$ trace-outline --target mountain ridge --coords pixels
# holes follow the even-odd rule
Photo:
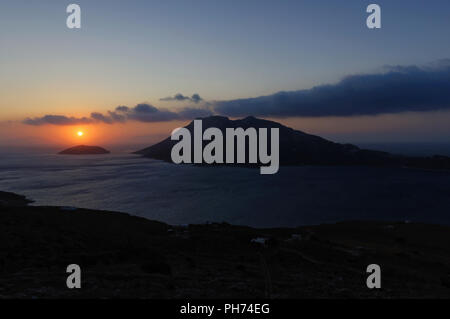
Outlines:
[[[280,137],[279,141],[280,151],[279,157],[281,166],[312,165],[364,165],[387,166],[404,166],[437,169],[450,169],[450,157],[436,155],[431,157],[413,157],[400,155],[396,155],[382,151],[364,149],[352,144],[342,144],[331,141],[316,135],[309,134],[283,125],[277,122],[263,119],[259,119],[253,116],[249,116],[242,119],[231,120],[223,116],[212,116],[201,118],[203,130],[214,126],[224,132],[226,128],[236,128],[240,127],[244,129],[252,127],[256,129],[261,128],[265,128],[269,129],[268,140],[270,140],[270,128],[278,128]],[[171,157],[171,149],[179,141],[172,141],[169,137],[156,144],[133,153],[147,157],[172,162]],[[192,121],[184,127],[189,130],[192,137],[194,122]],[[202,141],[205,146],[210,141]],[[248,155],[248,146],[246,152]]]

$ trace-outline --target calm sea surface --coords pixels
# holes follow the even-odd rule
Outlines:
[[[357,167],[281,167],[279,173],[274,175],[260,175],[259,170],[227,167],[197,167],[186,165],[180,166],[127,154],[85,156],[2,154],[0,158],[0,190],[22,194],[36,201],[34,205],[72,206],[95,209],[120,211],[173,224],[216,222],[225,222],[262,227],[289,226],[360,219],[402,221],[406,220],[450,224],[450,173],[418,170]]]

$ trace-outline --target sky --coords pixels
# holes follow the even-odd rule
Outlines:
[[[196,116],[216,114],[234,117],[253,115],[276,120],[295,128],[342,142],[378,142],[389,141],[450,142],[450,92],[450,42],[448,36],[450,29],[450,1],[373,1],[382,7],[382,29],[370,30],[366,25],[366,6],[373,2],[357,0],[337,1],[288,0],[270,1],[261,0],[193,1],[171,0],[157,1],[77,0],[67,1],[24,0],[0,1],[0,147],[15,145],[68,145],[80,142],[87,143],[135,145],[151,144]],[[80,30],[66,28],[66,6],[71,3],[80,4],[82,21]],[[75,133],[81,130],[86,132],[80,139]]]

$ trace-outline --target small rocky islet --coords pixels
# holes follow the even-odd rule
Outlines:
[[[99,146],[78,145],[64,150],[58,153],[58,154],[65,155],[91,155],[108,154],[111,152],[107,150],[106,149]]]

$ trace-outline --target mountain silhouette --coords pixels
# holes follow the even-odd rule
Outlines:
[[[97,146],[78,145],[64,150],[58,153],[58,154],[69,155],[90,155],[103,154],[107,154],[111,152],[101,147]]]
[[[305,133],[301,131],[290,128],[276,122],[257,118],[250,116],[242,119],[234,120],[221,116],[212,116],[201,119],[202,123],[203,131],[211,127],[215,127],[221,130],[224,138],[224,146],[225,144],[225,128],[241,128],[246,129],[252,127],[256,129],[263,128],[268,128],[268,141],[270,141],[270,128],[279,128],[279,152],[280,165],[358,165],[391,166],[404,166],[439,169],[450,169],[450,158],[445,156],[421,157],[411,157],[399,155],[394,155],[390,153],[381,151],[363,149],[351,144],[342,144],[333,142],[318,136]],[[168,137],[162,141],[149,147],[135,152],[146,157],[172,162],[171,157],[171,149],[179,141],[173,141]],[[194,122],[193,121],[185,127],[191,132],[191,138],[193,139]],[[210,142],[204,141],[203,146]],[[246,152],[248,156],[248,146]],[[254,164],[248,166],[254,166]]]

